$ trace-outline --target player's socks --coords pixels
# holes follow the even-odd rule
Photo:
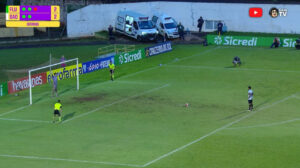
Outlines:
[[[61,122],[61,117],[59,117],[59,122]]]

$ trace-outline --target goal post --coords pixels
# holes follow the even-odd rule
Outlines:
[[[33,88],[32,83],[32,73],[36,71],[43,70],[41,69],[46,69],[50,68],[54,66],[60,65],[65,63],[72,62],[72,61],[76,62],[76,80],[77,90],[79,90],[79,63],[78,58],[74,58],[76,59],[73,59],[62,61],[58,63],[54,64],[52,64],[45,66],[33,69],[31,69],[28,71],[28,75],[29,89],[29,93],[30,105],[32,105],[32,86]]]

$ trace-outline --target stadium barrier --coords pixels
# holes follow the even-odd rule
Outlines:
[[[68,79],[69,78],[76,77],[77,65],[73,65],[65,67],[52,70],[51,71],[47,71],[47,82],[51,82],[52,81],[52,77],[56,74],[58,74],[58,80]],[[82,68],[82,64],[80,63],[78,63],[79,73],[79,75],[83,74]]]
[[[157,45],[145,48],[145,56],[147,57],[156,55],[167,52],[172,51],[172,49],[171,42],[165,42],[163,43],[157,44]]]
[[[5,83],[1,83],[0,86],[0,96],[4,96],[8,94],[8,85],[6,81]]]
[[[110,56],[108,57],[102,58],[87,62],[82,63],[83,74],[88,73],[108,67],[110,61],[112,61],[114,64],[114,57],[116,56],[112,55],[114,56]]]
[[[243,36],[225,36],[211,35],[207,35],[207,41],[209,45],[216,45],[235,46],[248,46],[252,47],[256,46],[261,47],[268,47],[272,44],[275,37],[263,37]],[[280,37],[280,46],[283,47],[295,47],[296,41],[297,38],[290,38]]]
[[[28,77],[29,76],[14,80],[8,82],[8,94],[10,94],[18,92],[29,88],[29,81]],[[47,83],[46,73],[45,72],[37,74],[33,75],[32,75],[31,79],[31,83],[32,87],[33,87]]]
[[[145,49],[138,49],[130,52],[126,52],[117,54],[116,55],[114,59],[115,64],[118,65],[119,65],[135,61],[140,60],[145,58]]]

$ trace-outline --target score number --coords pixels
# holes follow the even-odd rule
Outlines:
[[[58,6],[51,6],[51,20],[60,20],[60,7]]]

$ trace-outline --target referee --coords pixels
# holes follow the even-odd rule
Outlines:
[[[60,102],[60,100],[58,100],[57,104],[56,102],[54,106],[54,110],[53,123],[57,122],[56,121],[56,117],[58,116],[58,121],[61,122],[61,118],[62,106]]]
[[[110,71],[111,81],[115,80],[114,79],[114,75],[115,65],[111,62],[113,61],[110,61],[109,66]]]

